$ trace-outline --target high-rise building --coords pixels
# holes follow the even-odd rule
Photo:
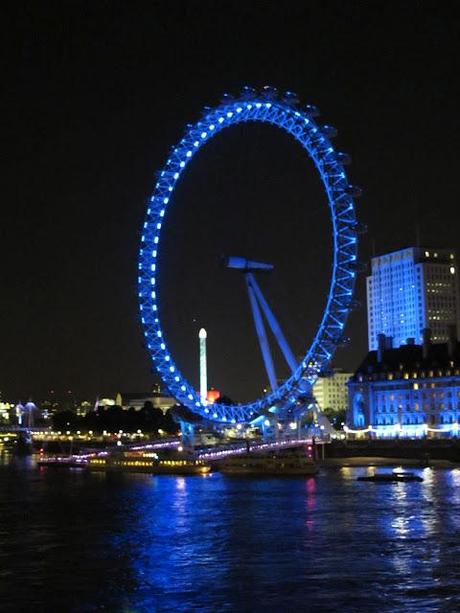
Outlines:
[[[449,335],[449,326],[455,325],[459,333],[460,308],[456,256],[454,250],[411,247],[371,259],[371,274],[367,279],[368,335],[369,350],[376,350],[378,346],[378,335],[383,334],[392,338],[393,346],[399,347],[411,339],[419,345],[422,341],[422,329],[429,328],[432,332],[432,342],[437,343],[447,342]]]
[[[348,404],[348,393],[347,382],[354,373],[346,373],[339,369],[334,369],[332,376],[320,376],[316,381],[313,387],[313,393],[316,401],[321,410],[329,409],[333,409],[338,411],[347,410]]]

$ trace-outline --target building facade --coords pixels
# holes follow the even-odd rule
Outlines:
[[[315,383],[313,387],[313,392],[315,399],[321,410],[332,409],[339,411],[347,410],[348,406],[348,392],[347,383],[353,373],[346,373],[336,368],[331,376],[320,376]]]
[[[0,425],[1,425],[10,421],[12,409],[15,407],[11,404],[6,402],[1,402],[0,400]]]
[[[159,386],[155,386],[152,392],[136,393],[126,393],[120,394],[120,404],[124,409],[128,409],[132,407],[138,410],[142,409],[146,402],[150,402],[154,408],[158,408],[164,413],[177,404],[176,400],[172,397],[163,393]]]
[[[431,344],[430,330],[425,330],[423,345],[407,344],[396,349],[390,348],[385,336],[380,334],[378,351],[370,351],[362,363],[348,383],[349,407],[347,414],[347,428],[353,432],[365,431],[376,438],[457,436],[459,431],[460,403],[460,346],[453,334],[446,344]]]
[[[368,335],[369,351],[377,349],[379,333],[393,338],[394,345],[398,347],[413,339],[419,345],[422,341],[422,330],[429,327],[432,332],[432,342],[437,343],[447,342],[449,336],[448,327],[454,324],[459,331],[460,309],[456,256],[453,250],[412,247],[371,259],[371,274],[367,279]]]

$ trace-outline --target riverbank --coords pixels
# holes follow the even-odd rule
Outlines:
[[[441,468],[448,469],[460,467],[460,463],[454,463],[448,460],[430,460],[428,464],[417,459],[394,457],[363,456],[357,457],[328,458],[318,461],[318,466],[335,467],[370,467],[374,466],[379,467],[399,466],[410,467],[420,467]]]
[[[325,457],[323,461],[324,465],[339,466],[368,466],[372,465],[387,466],[394,464],[408,466],[426,466],[452,468],[460,466],[460,441],[456,439],[413,440],[398,439],[396,440],[364,440],[334,441],[324,447]]]

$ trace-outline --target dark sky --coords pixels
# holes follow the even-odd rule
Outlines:
[[[418,221],[423,244],[460,248],[458,169],[460,139],[459,88],[460,81],[459,12],[455,2],[189,2],[13,1],[2,8],[3,67],[1,268],[0,389],[5,399],[44,399],[52,388],[60,395],[70,388],[78,398],[148,389],[154,379],[138,322],[135,263],[146,201],[170,147],[179,140],[185,124],[197,120],[203,106],[217,104],[223,92],[238,92],[245,83],[258,87],[268,84],[297,92],[303,102],[318,104],[324,122],[338,127],[337,148],[353,155],[350,180],[364,189],[357,213],[369,229],[361,244],[361,257],[414,244]],[[272,127],[252,125],[223,132],[202,151],[179,187],[162,236],[160,284],[164,325],[179,367],[197,383],[197,329],[203,325],[209,330],[210,383],[238,401],[257,394],[264,380],[242,278],[217,266],[220,254],[233,253],[274,262],[276,272],[260,281],[295,351],[303,352],[317,325],[327,290],[330,261],[329,221],[325,199],[313,167],[296,144]],[[353,343],[336,355],[336,364],[352,369],[367,350],[363,275],[357,289],[364,306],[351,317],[347,332]]]

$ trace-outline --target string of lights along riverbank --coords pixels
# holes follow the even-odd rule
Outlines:
[[[321,125],[317,120],[319,110],[311,105],[302,106],[293,92],[279,93],[274,87],[266,87],[259,91],[246,86],[238,96],[225,95],[220,104],[213,108],[206,108],[201,118],[187,128],[179,143],[173,147],[164,167],[159,173],[155,189],[148,205],[141,239],[138,280],[140,311],[147,348],[156,369],[165,384],[177,401],[211,422],[220,423],[247,423],[264,414],[272,424],[281,421],[297,421],[307,411],[315,407],[311,388],[320,373],[326,370],[337,346],[344,342],[343,330],[352,305],[356,275],[361,266],[357,261],[358,234],[362,228],[356,220],[354,198],[360,195],[361,190],[349,183],[344,168],[351,160],[347,154],[336,152],[331,142],[337,131],[329,125]],[[204,402],[202,394],[181,373],[169,349],[160,321],[160,298],[157,283],[161,232],[166,225],[168,208],[174,203],[174,191],[183,172],[206,143],[222,130],[246,122],[256,122],[268,124],[285,131],[297,141],[312,160],[320,176],[329,207],[333,238],[333,254],[329,290],[325,309],[313,341],[300,360],[288,361],[290,374],[282,383],[272,382],[263,396],[245,404],[230,405],[216,402],[211,406]],[[250,292],[257,295],[257,288],[252,275]],[[257,296],[259,311],[264,297]],[[258,328],[257,332],[260,342],[263,331]],[[278,325],[274,317],[269,325]]]

